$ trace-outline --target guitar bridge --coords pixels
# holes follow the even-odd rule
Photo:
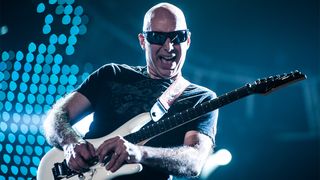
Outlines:
[[[59,163],[55,163],[53,169],[52,167],[52,172],[55,180],[60,180],[64,178],[69,178],[73,176],[78,174],[80,176],[82,175],[72,170],[67,166],[66,161],[65,159],[63,162]]]

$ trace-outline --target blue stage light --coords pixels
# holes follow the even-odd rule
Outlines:
[[[18,140],[21,145],[25,144],[26,140],[26,137],[24,135],[20,134],[18,136]],[[25,127],[22,127],[22,124],[20,130],[23,128]],[[25,126],[25,125],[24,124],[24,126]]]
[[[43,3],[39,3],[37,7],[37,13],[43,13],[45,10],[45,5]]]
[[[34,52],[36,50],[36,46],[34,42],[31,42],[28,47],[29,52]]]
[[[40,44],[38,48],[38,52],[41,54],[45,53],[47,49],[46,45],[42,44]]]
[[[62,24],[66,25],[70,23],[71,22],[71,18],[69,14],[68,16],[67,14],[63,16],[62,20]],[[62,44],[63,44],[63,43],[62,42]]]
[[[19,61],[21,61],[24,57],[23,53],[20,51],[19,50],[16,54],[16,59]]]
[[[72,45],[68,45],[66,48],[66,54],[68,55],[72,55],[74,52],[75,51],[73,46]]]

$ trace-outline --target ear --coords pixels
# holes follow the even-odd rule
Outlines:
[[[143,33],[139,33],[138,36],[139,41],[140,45],[140,46],[144,51],[145,47],[145,37],[141,34]]]
[[[191,32],[188,33],[187,45],[187,49],[189,49],[191,42]]]

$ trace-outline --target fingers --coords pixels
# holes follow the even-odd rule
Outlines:
[[[103,163],[106,156],[111,153],[114,152],[115,152],[115,148],[117,147],[117,143],[116,142],[121,138],[119,137],[114,137],[116,138],[112,138],[105,141],[99,146],[96,152],[97,157],[98,156],[100,164],[101,163]]]
[[[94,158],[95,152],[95,150],[92,144],[88,142],[79,142],[81,143],[72,144],[68,145],[64,150],[66,160],[69,167],[69,168],[78,172],[84,171],[90,167],[90,160]]]

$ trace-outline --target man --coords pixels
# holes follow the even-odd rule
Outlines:
[[[191,122],[156,137],[142,145],[133,144],[120,136],[114,137],[106,140],[96,147],[81,138],[70,126],[88,114],[94,111],[94,120],[85,138],[97,138],[109,134],[127,121],[139,114],[149,111],[161,94],[178,78],[182,76],[181,70],[185,61],[187,51],[190,45],[190,34],[188,30],[183,12],[174,5],[167,3],[160,3],[151,8],[144,17],[143,32],[138,35],[141,48],[145,51],[146,67],[136,67],[124,65],[108,64],[100,68],[89,76],[89,77],[80,87],[57,103],[49,113],[44,124],[45,134],[50,144],[63,148],[68,167],[79,172],[88,168],[92,159],[97,157],[102,164],[108,156],[110,161],[106,165],[106,169],[115,172],[125,163],[140,163],[144,166],[142,172],[126,176],[121,176],[117,179],[169,179],[171,175],[191,177],[199,174],[214,145],[218,112],[216,111],[208,113]],[[191,83],[175,101],[165,116],[166,117],[216,97],[215,93],[203,87]]]

